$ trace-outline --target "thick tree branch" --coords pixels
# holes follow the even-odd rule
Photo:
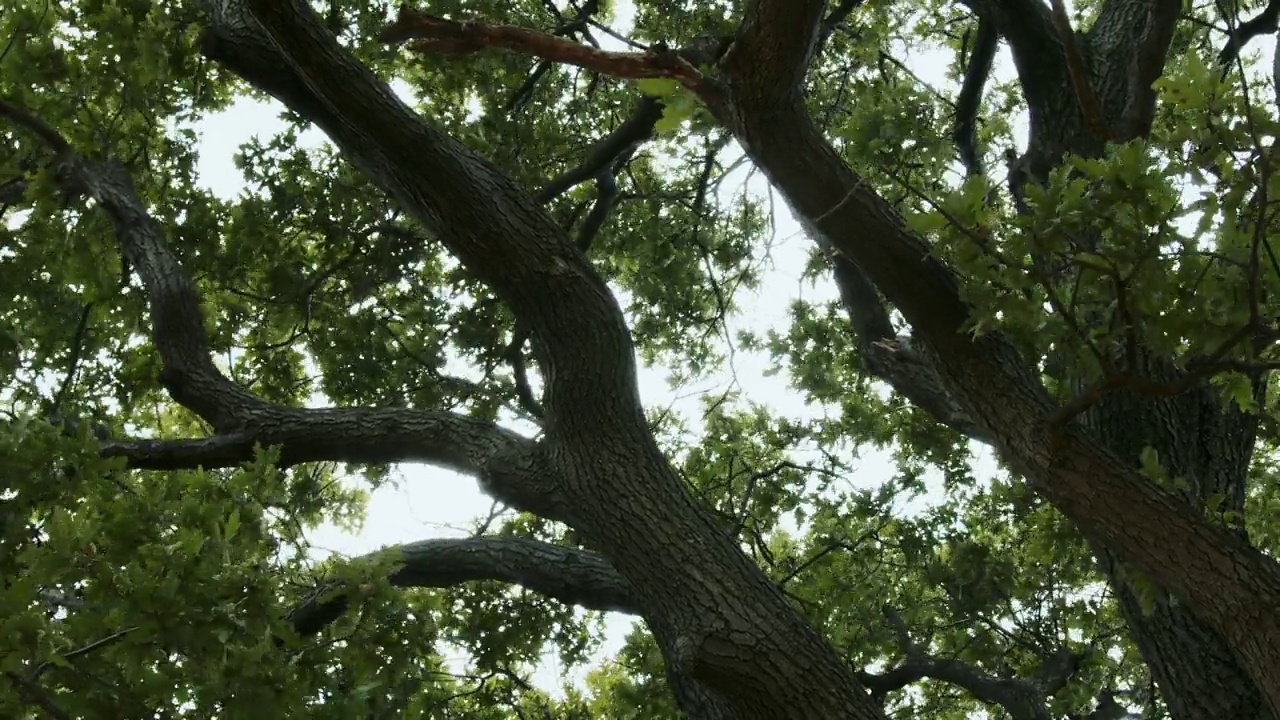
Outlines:
[[[1063,48],[1072,89],[1085,120],[1092,132],[1100,139],[1109,140],[1115,138],[1094,88],[1078,37],[1072,26],[1063,0],[1051,0],[1051,13],[1054,25]]]
[[[1275,688],[1270,700],[1280,711],[1280,620],[1274,610],[1280,603],[1280,567],[1224,528],[1210,524],[1201,515],[1130,468],[1127,464],[1077,428],[1055,433],[1044,423],[1056,405],[1011,342],[996,332],[978,337],[968,335],[969,309],[961,302],[954,275],[929,253],[928,246],[908,230],[900,215],[844,163],[813,123],[798,95],[783,105],[771,86],[763,95],[752,94],[760,83],[749,75],[726,77],[734,107],[716,116],[730,128],[752,158],[799,213],[808,218],[836,249],[850,258],[912,325],[920,351],[927,351],[957,400],[989,429],[1003,455],[1051,502],[1089,536],[1106,544],[1179,597],[1232,641],[1259,687]]]
[[[988,444],[994,444],[994,438],[989,429],[976,421],[968,411],[953,396],[928,354],[916,350],[909,337],[899,337],[894,339],[874,342],[862,348],[862,355],[869,371],[886,382],[911,403],[954,431],[971,439]]]
[[[607,135],[591,146],[582,162],[549,181],[535,196],[538,201],[544,203],[554,199],[575,186],[598,176],[616,162],[620,157],[629,156],[645,141],[652,137],[655,125],[663,116],[664,106],[660,100],[646,96],[640,102],[631,116]]]
[[[984,170],[977,142],[977,117],[986,84],[989,78],[998,46],[999,34],[995,21],[989,18],[980,18],[960,91],[955,104],[955,118],[952,135],[961,159],[969,176],[984,175]]]
[[[517,399],[519,406],[536,420],[541,421],[545,415],[545,411],[540,400],[535,393],[529,378],[528,365],[523,348],[530,338],[525,326],[517,324],[513,329],[513,338],[503,350],[503,356],[511,366],[516,389]]]
[[[992,438],[987,429],[976,423],[965,409],[953,399],[940,376],[927,357],[913,349],[909,338],[896,336],[888,310],[875,287],[860,268],[846,255],[836,250],[814,225],[801,216],[797,217],[807,233],[823,250],[833,269],[833,275],[852,328],[866,370],[887,383],[906,399],[958,433],[985,443],[992,443]]]
[[[1226,66],[1235,61],[1242,49],[1253,39],[1261,35],[1275,32],[1280,24],[1280,0],[1270,0],[1262,12],[1237,27],[1221,51],[1218,58],[1219,63]]]
[[[820,24],[816,43],[817,47],[815,53],[820,52],[836,29],[840,27],[847,19],[849,15],[863,4],[866,0],[840,0],[823,19]]]
[[[165,469],[227,466],[251,460],[256,447],[280,446],[282,466],[314,461],[370,462],[423,461],[479,477],[494,496],[515,507],[558,520],[565,514],[535,463],[537,444],[499,426],[452,413],[401,409],[300,409],[269,404],[227,378],[213,363],[197,290],[168,247],[165,229],[147,213],[124,167],[115,161],[91,162],[79,157],[50,125],[9,103],[0,100],[0,115],[20,123],[58,151],[58,180],[70,194],[86,193],[112,219],[122,251],[141,276],[149,301],[154,344],[162,359],[161,379],[172,398],[208,422],[218,434],[211,438],[169,441],[105,441],[102,452],[110,457],[123,457],[135,468]]]
[[[501,454],[531,453],[536,443],[494,424],[450,412],[397,408],[359,408],[297,409],[272,406],[254,414],[247,423],[253,430],[196,439],[166,440],[116,440],[103,443],[102,452],[106,457],[124,457],[131,468],[157,470],[230,467],[253,460],[255,446],[280,446],[279,466],[288,467],[309,462],[383,463],[424,462],[473,476],[481,474],[489,461]]]
[[[1000,35],[1008,45],[1030,107],[1043,106],[1043,101],[1060,86],[1059,80],[1066,77],[1067,71],[1062,47],[1052,19],[1049,6],[1041,0],[960,0],[982,20],[993,21]]]
[[[564,521],[582,532],[636,588],[637,601],[668,662],[669,678],[683,705],[717,717],[777,718],[796,711],[826,718],[834,707],[859,720],[881,717],[843,661],[788,604],[785,597],[692,499],[657,447],[644,419],[636,386],[635,358],[624,316],[603,279],[530,194],[455,139],[408,109],[393,92],[326,32],[302,0],[208,1],[205,6],[214,16],[204,53],[316,123],[357,167],[366,172],[533,329],[534,349],[546,379],[546,433],[537,458],[561,472],[552,493],[566,499],[570,514]]]
[[[4,671],[4,676],[15,688],[18,695],[27,703],[40,709],[45,716],[54,720],[72,720],[73,716],[58,705],[51,696],[38,682],[24,677],[16,671]]]
[[[1107,0],[1085,36],[1095,63],[1095,71],[1100,64],[1105,70],[1098,88],[1103,110],[1107,113],[1119,141],[1125,141],[1148,134],[1154,116],[1157,95],[1152,85],[1162,75],[1175,28],[1181,14],[1182,4],[1179,0]]]
[[[91,162],[78,156],[56,130],[23,109],[0,100],[0,113],[29,129],[58,154],[57,177],[66,192],[73,195],[85,194],[94,199],[112,222],[124,256],[142,277],[150,304],[155,345],[164,363],[160,380],[176,401],[193,411],[219,431],[233,431],[243,426],[242,418],[267,404],[226,378],[213,364],[195,286],[181,269],[166,244],[165,230],[149,215],[139,199],[127,170],[117,161]]]
[[[808,232],[824,249],[833,266],[842,301],[851,318],[867,369],[885,380],[911,401],[934,414],[938,419],[966,435],[977,438],[989,438],[948,395],[943,384],[925,358],[909,351],[907,342],[896,342],[888,313],[875,288],[852,257],[833,247],[814,223],[799,214]],[[765,116],[779,104],[797,103],[800,81],[809,58],[809,45],[818,22],[807,15],[820,16],[823,3],[804,3],[799,11],[793,3],[764,1],[751,4],[731,52],[727,53],[722,64],[727,73],[733,73],[733,52],[745,58],[771,57],[775,61],[737,68],[743,84],[734,88],[733,96],[748,96],[759,103],[750,110]],[[996,37],[989,39],[993,53]]]
[[[578,229],[576,245],[586,254],[611,213],[619,195],[616,174],[630,159],[641,143],[651,137],[656,123],[663,113],[663,105],[655,99],[646,98],[629,120],[593,146],[582,163],[553,180],[537,194],[537,199],[545,203],[584,180],[588,171],[595,171],[597,194],[590,210]],[[516,323],[511,340],[502,352],[512,367],[519,405],[534,418],[541,420],[545,413],[540,400],[535,395],[530,384],[523,346],[531,339],[527,324]]]
[[[961,4],[967,7],[980,17],[991,17],[998,21],[1001,36],[1009,43],[1015,54],[1024,50],[1033,51],[1036,45],[1054,41],[1057,37],[1053,24],[1050,6],[1043,0],[962,0]]]
[[[768,102],[787,102],[798,93],[816,47],[825,4],[824,0],[774,0],[749,3],[734,41],[721,62],[722,68],[749,83],[749,93]]]
[[[585,254],[607,220],[617,200],[619,194],[615,174],[628,160],[636,145],[622,147],[621,154],[613,159],[612,166],[606,166],[597,177],[597,195],[590,210],[578,228],[577,245]],[[518,401],[521,407],[535,418],[540,419],[544,417],[544,410],[540,401],[535,395],[530,384],[523,346],[531,339],[528,326],[518,322],[513,330],[512,338],[503,351],[503,356],[511,364],[515,381]]]
[[[905,623],[893,609],[885,608],[886,619],[894,628],[900,649],[907,658],[902,663],[883,674],[863,674],[864,680],[873,694],[880,697],[926,677],[956,685],[983,702],[1003,707],[1013,720],[1050,720],[1046,699],[1060,689],[1075,669],[1077,659],[1064,651],[1045,663],[1035,680],[999,677],[985,672],[976,666],[957,660],[933,656],[911,639]]]
[[[1129,99],[1123,114],[1124,132],[1123,139],[1143,137],[1150,132],[1155,115],[1157,96],[1154,84],[1163,74],[1176,27],[1181,15],[1182,4],[1177,0],[1160,0],[1150,5],[1151,15],[1145,31],[1138,43],[1130,68],[1130,88]]]
[[[972,665],[958,660],[934,657],[926,654],[918,654],[883,674],[864,673],[860,676],[874,695],[881,696],[924,678],[931,678],[961,688],[982,702],[1003,707],[1013,720],[1050,720],[1045,701],[1031,683],[1014,678],[1001,678],[989,674]]]
[[[397,43],[412,41],[409,48],[424,53],[455,55],[467,54],[490,48],[503,48],[517,51],[554,61],[574,65],[619,78],[674,78],[691,89],[700,87],[704,80],[701,71],[675,51],[652,50],[642,53],[603,51],[568,39],[521,27],[468,21],[453,21],[424,14],[402,4],[397,19],[385,28],[379,37],[382,42]]]
[[[1106,690],[1097,697],[1097,707],[1091,712],[1082,718],[1072,717],[1067,720],[1123,720],[1134,717],[1125,706],[1116,701],[1117,692]]]
[[[577,245],[582,251],[587,252],[607,220],[619,196],[619,191],[616,179],[616,172],[625,161],[625,156],[613,167],[600,172],[596,179],[597,194],[591,208],[578,229],[576,239]]]
[[[956,294],[954,281],[908,230],[891,206],[871,192],[828,146],[798,103],[792,116],[781,118],[774,111],[766,124],[756,124],[757,114],[745,108],[733,116],[749,118],[751,125],[734,128],[742,144],[801,214],[808,216],[837,249],[851,257],[907,319],[955,395],[991,431],[1003,456],[1041,493],[1091,537],[1101,540],[1184,600],[1207,622],[1215,624],[1249,659],[1245,662],[1259,687],[1280,687],[1280,660],[1272,650],[1280,645],[1280,629],[1273,611],[1280,599],[1280,575],[1275,564],[1225,528],[1212,525],[1181,501],[1149,481],[1079,430],[1051,433],[1044,423],[1055,405],[1011,344],[997,333],[974,338],[964,332],[968,312]]]
[[[609,562],[597,553],[518,538],[481,537],[466,539],[433,539],[406,544],[393,549],[397,566],[388,579],[393,586],[403,588],[445,588],[472,581],[493,580],[515,584],[567,604],[600,611],[613,611],[633,614],[638,612],[630,585],[613,568]],[[346,611],[351,601],[350,592],[338,582],[320,585],[310,598],[290,612],[289,619],[295,631],[304,636],[316,634]]]
[[[22,176],[17,176],[0,183],[0,215],[6,212],[9,206],[16,204],[24,198],[28,188],[28,182],[26,178]]]
[[[611,417],[630,420],[635,431],[644,427],[634,380],[634,357],[624,317],[607,287],[586,258],[531,196],[503,174],[435,126],[425,122],[402,103],[383,82],[336,44],[315,22],[309,9],[292,2],[252,3],[253,19],[235,13],[248,11],[240,4],[217,4],[214,10],[223,14],[207,36],[205,52],[320,125],[356,165],[371,175],[450,248],[451,252],[502,298],[542,341],[534,347],[548,353],[539,363],[548,379],[547,416],[572,428],[581,418],[584,432],[594,433],[598,428],[575,410],[604,401],[616,403],[604,411]],[[237,25],[252,27],[260,20],[268,29],[256,32],[235,32]],[[433,173],[418,172],[427,165]]]

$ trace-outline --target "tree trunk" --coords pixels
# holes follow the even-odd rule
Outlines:
[[[1112,450],[1135,463],[1144,447],[1154,447],[1170,477],[1186,478],[1190,486],[1184,495],[1197,507],[1203,508],[1207,499],[1216,495],[1224,498],[1221,508],[1239,512],[1243,509],[1245,476],[1254,437],[1254,420],[1233,408],[1224,410],[1222,400],[1211,387],[1201,386],[1173,398],[1150,398],[1117,393],[1095,408],[1085,419],[1092,432]],[[1099,565],[1115,593],[1130,634],[1149,667],[1172,717],[1178,720],[1208,720],[1212,718],[1273,719],[1260,692],[1236,660],[1225,640],[1181,605],[1161,596],[1154,608],[1144,607],[1114,556],[1106,547],[1094,544]]]
[[[900,311],[912,328],[912,340],[957,403],[1037,492],[1076,524],[1104,557],[1122,558],[1184,603],[1133,621],[1143,647],[1182,718],[1280,716],[1280,566],[1232,532],[1206,520],[1204,510],[1141,476],[1131,446],[1129,426],[1171,453],[1178,439],[1191,439],[1187,469],[1205,474],[1196,483],[1238,487],[1254,434],[1248,424],[1223,413],[1211,389],[1202,386],[1176,398],[1128,411],[1120,395],[1082,422],[1060,426],[1052,421],[1061,408],[1017,349],[1000,332],[969,336],[970,310],[959,298],[957,282],[884,199],[863,189],[863,182],[830,147],[790,89],[813,48],[793,39],[803,35],[794,3],[760,1],[748,15],[737,43],[721,64],[730,78],[730,108],[717,113],[789,202]],[[1055,19],[1044,3],[1007,0],[965,0],[984,22],[994,22],[1011,49],[1031,112],[1031,144],[1018,165],[1023,182],[1044,177],[1066,152],[1097,156],[1108,139],[1128,140],[1150,132],[1156,99],[1152,84],[1160,77],[1181,10],[1177,0],[1107,0],[1088,35],[1059,34],[1066,17]],[[1179,686],[1190,661],[1221,664]],[[1118,578],[1115,560],[1109,560],[1110,575],[1133,606],[1132,588]],[[1123,409],[1113,415],[1126,432],[1100,422],[1110,407]],[[1168,426],[1166,415],[1176,407],[1187,427]],[[1213,707],[1203,715],[1191,714],[1196,707]],[[1086,117],[1084,103],[1099,107]]]
[[[635,388],[634,354],[622,313],[597,272],[526,192],[473,153],[404,107],[387,88],[337,44],[300,0],[205,3],[217,22],[204,52],[323,128],[336,144],[510,306],[540,341],[536,346],[547,387],[545,438],[505,468],[490,459],[483,473],[501,499],[578,528],[636,590],[637,603],[663,651],[674,690],[687,711],[707,718],[874,718],[883,716],[846,665],[692,500],[647,431]],[[800,89],[825,3],[761,0],[750,4],[736,40],[719,66],[724,78],[705,82],[692,66],[676,68],[802,215],[862,270],[904,315],[957,402],[1033,486],[1093,541],[1176,718],[1269,717],[1280,711],[1280,566],[1203,517],[1203,498],[1219,487],[1239,499],[1254,431],[1248,420],[1222,410],[1207,386],[1158,403],[1113,396],[1075,428],[1045,427],[1057,406],[1009,341],[996,332],[976,339],[963,332],[970,317],[951,272],[935,260],[888,203],[868,190],[810,121]],[[978,12],[995,19],[1014,51],[1032,113],[1032,142],[1026,165],[1040,178],[1067,151],[1094,155],[1104,145],[1078,108],[1046,7],[999,0],[972,0]],[[1086,45],[1109,123],[1145,132],[1153,101],[1149,84],[1159,73],[1179,4],[1170,1],[1108,0]],[[1133,471],[1135,449],[1149,444],[1160,450],[1172,472],[1194,474],[1199,508],[1190,508]],[[1144,617],[1113,556],[1136,565],[1196,609],[1196,616],[1172,602]],[[240,429],[211,404],[202,415],[220,430]],[[174,398],[199,406],[171,372]],[[191,372],[215,373],[207,358]]]
[[[1206,383],[1173,397],[1155,398],[1122,391],[1107,395],[1081,419],[1095,439],[1136,468],[1144,448],[1153,447],[1169,477],[1185,479],[1189,485],[1183,495],[1195,508],[1204,510],[1208,498],[1219,496],[1222,510],[1243,512],[1246,477],[1255,438],[1257,420],[1224,403],[1220,394]],[[1117,597],[1120,610],[1173,718],[1180,720],[1215,720],[1226,717],[1247,720],[1276,720],[1256,686],[1220,634],[1165,595],[1145,610],[1116,556],[1105,544],[1092,542],[1099,566]],[[1152,113],[1155,97],[1143,84],[1132,82],[1131,48],[1143,38],[1131,28],[1148,26],[1134,22],[1135,13],[1144,17],[1147,10],[1135,5],[1122,12],[1103,13],[1087,34],[1077,34],[1109,126],[1143,136],[1150,128],[1133,126],[1132,116]],[[1065,152],[1094,157],[1104,151],[1104,142],[1089,128],[1068,75],[1020,70],[1032,119],[1029,149],[1018,164],[1028,171],[1028,179],[1043,181]],[[1176,373],[1167,360],[1150,360],[1145,374],[1154,381],[1171,380]],[[1117,10],[1127,3],[1112,3]]]
[[[481,157],[408,108],[370,70],[339,45],[302,0],[247,0],[236,3],[206,2],[213,21],[204,39],[203,52],[316,124],[355,165],[367,173],[514,310],[539,340],[534,346],[545,381],[544,434],[538,442],[486,462],[480,479],[495,497],[575,528],[592,548],[600,551],[634,589],[636,604],[662,650],[672,687],[684,710],[700,720],[814,718],[876,720],[884,715],[840,655],[791,605],[782,592],[697,503],[655,443],[638,397],[634,348],[622,310],[584,252],[575,246],[531,195]]]

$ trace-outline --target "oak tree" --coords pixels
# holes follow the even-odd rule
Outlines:
[[[1272,369],[1280,270],[1271,239],[1275,97],[1248,44],[1276,27],[1280,5],[1090,0],[1069,11],[1060,0],[639,2],[622,50],[602,48],[613,9],[603,2],[441,2],[391,11],[372,2],[84,0],[4,5],[0,80],[6,229],[0,263],[8,419],[4,429],[3,713],[55,717],[529,717],[859,718],[1062,717],[1280,718],[1280,579]],[[693,377],[725,362],[715,338],[738,293],[758,282],[767,234],[762,202],[725,200],[715,184],[740,151],[806,228],[815,274],[834,278],[840,302],[794,302],[792,327],[739,341],[771,356],[827,418],[798,422],[740,402],[709,402],[696,443],[672,419],[646,414],[637,390],[638,359],[662,361]],[[347,467],[378,483],[391,463],[426,463],[471,475],[518,516],[468,540],[423,540],[352,562],[306,563],[305,527],[358,513],[360,494],[334,480]],[[287,109],[288,130],[241,148],[246,193],[221,199],[196,182],[197,123],[241,97],[273,98]],[[596,671],[589,692],[547,698],[514,672],[553,639],[571,662],[589,649],[593,630],[577,609],[629,612],[645,621],[617,666]],[[827,478],[853,474],[851,446],[894,443],[900,464],[895,482],[840,492]],[[927,48],[955,56],[948,85],[930,87],[898,55]],[[449,678],[433,643],[446,637],[471,651],[475,677]],[[914,514],[901,511],[932,469],[943,479],[940,497]],[[993,448],[1003,468],[993,479],[974,477],[977,446]],[[1013,61],[1014,80],[990,79],[999,53]],[[297,144],[314,127],[329,141],[320,151]],[[819,463],[795,462],[798,446],[818,447]],[[1025,143],[1014,143],[1018,111],[1030,117]]]

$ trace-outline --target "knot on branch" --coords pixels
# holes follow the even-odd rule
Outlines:
[[[497,452],[483,464],[477,477],[481,489],[500,502],[523,511],[531,512],[551,520],[568,524],[568,504],[564,497],[559,474],[546,449],[546,441],[541,441],[531,445],[507,447]]]
[[[750,649],[723,637],[710,633],[701,633],[697,635],[683,634],[677,639],[674,646],[673,665],[680,670],[711,685],[726,681],[737,682],[741,679],[740,674],[733,672],[732,667],[751,662]]]

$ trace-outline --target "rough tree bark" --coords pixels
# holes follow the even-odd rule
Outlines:
[[[973,341],[958,334],[967,316],[947,269],[926,259],[926,252],[888,205],[867,191],[814,128],[803,107],[800,86],[818,34],[823,2],[792,4],[764,1],[753,5],[721,66],[724,84],[681,77],[736,136],[800,214],[837,253],[856,265],[910,321],[917,341],[913,352],[938,371],[952,407],[958,403],[1032,483],[1084,530],[1114,582],[1139,644],[1163,686],[1186,688],[1184,699],[1167,691],[1170,707],[1179,717],[1264,716],[1280,705],[1279,630],[1274,613],[1279,578],[1274,564],[1227,531],[1208,525],[1193,509],[1150,484],[1133,471],[1136,448],[1152,443],[1174,461],[1174,472],[1198,473],[1201,500],[1217,488],[1240,484],[1253,432],[1248,419],[1219,409],[1216,396],[1202,388],[1165,402],[1139,401],[1117,392],[1091,411],[1084,422],[1063,432],[1046,424],[1055,407],[1027,365],[998,335]],[[1023,165],[1041,178],[1065,152],[1097,154],[1108,140],[1140,135],[1148,130],[1155,100],[1150,84],[1160,75],[1178,9],[1177,3],[1153,3],[1109,2],[1082,43],[1060,34],[1046,6],[1021,2],[973,3],[978,16],[993,22],[1012,49],[1032,112],[1032,144]],[[1208,417],[1213,428],[1199,442],[1223,441],[1218,457],[1173,452],[1188,445],[1177,431],[1138,436],[1111,432],[1118,418],[1135,409],[1154,421],[1146,427],[1171,428],[1166,414],[1191,409],[1180,417]],[[1120,560],[1135,564],[1187,603],[1163,603],[1154,615],[1142,616],[1132,593],[1113,571]],[[1096,88],[1105,121],[1119,130],[1113,139],[1101,136],[1068,69],[1069,50],[1079,47],[1100,81]],[[1214,670],[1186,673],[1187,658],[1219,658]],[[1251,565],[1250,576],[1240,578],[1234,565]],[[1109,453],[1096,437],[1116,438]],[[556,372],[555,360],[545,357],[544,366]],[[875,246],[865,241],[866,235],[880,236]]]
[[[1179,9],[1178,3],[1109,2],[1086,33],[1065,33],[1048,6],[1037,2],[973,0],[967,3],[984,27],[995,28],[1012,52],[1032,119],[1027,150],[1013,165],[1015,195],[1026,182],[1043,181],[1066,153],[1096,157],[1109,139],[1120,141],[1147,135],[1155,106],[1151,82],[1161,74]],[[1123,460],[1136,467],[1140,453],[1149,446],[1155,449],[1170,474],[1191,480],[1183,499],[1200,510],[1211,497],[1225,498],[1224,510],[1243,511],[1246,475],[1255,440],[1257,418],[1238,411],[1206,383],[1198,383],[1181,393],[1164,398],[1121,389],[1106,395],[1082,414],[1080,425]],[[1272,719],[1277,717],[1220,632],[1185,606],[1163,597],[1152,611],[1144,610],[1114,550],[1096,538],[1090,541],[1102,570],[1116,594],[1131,635],[1150,668],[1171,715],[1179,720],[1207,720],[1226,717]],[[944,387],[937,369],[903,338],[893,338],[887,314],[864,273],[844,256],[832,255],[834,272],[869,370],[945,424],[983,443],[993,440]],[[1251,37],[1274,26],[1278,2],[1240,29],[1224,51],[1224,60]],[[1165,359],[1151,358],[1140,374],[1154,383],[1173,383],[1181,378]],[[1083,98],[1075,85],[1064,36],[1074,43],[1089,83]],[[982,87],[989,65],[967,75],[965,90]],[[973,118],[960,117],[957,129],[965,153],[963,126]],[[1266,378],[1255,379],[1260,394]]]
[[[1224,491],[1235,509],[1242,506],[1244,475],[1254,436],[1253,420],[1223,409],[1217,394],[1203,384],[1173,398],[1152,401],[1122,391],[1108,396],[1064,439],[1043,437],[1045,398],[1023,363],[1000,339],[971,341],[956,338],[958,308],[949,277],[928,261],[891,255],[918,247],[889,207],[863,190],[808,127],[794,95],[795,76],[783,76],[765,102],[743,108],[763,94],[757,77],[732,85],[734,112],[723,116],[767,174],[844,260],[836,263],[845,301],[860,295],[855,283],[862,270],[913,325],[917,360],[922,349],[949,392],[946,401],[933,403],[964,419],[973,418],[1001,450],[1053,504],[1078,523],[1092,543],[1120,598],[1126,616],[1176,718],[1278,717],[1277,637],[1251,638],[1249,626],[1224,615],[1240,608],[1194,573],[1205,564],[1190,554],[1178,558],[1174,536],[1156,543],[1158,517],[1180,516],[1189,535],[1201,533],[1182,499],[1160,498],[1135,484],[1131,471],[1143,446],[1151,444],[1181,473],[1197,476],[1195,500]],[[994,22],[1013,52],[1032,117],[1031,148],[1021,164],[1042,179],[1066,152],[1097,154],[1104,145],[1068,72],[1068,46],[1056,30],[1048,8],[1040,3],[997,1],[971,3],[981,19]],[[1081,43],[1106,121],[1118,130],[1113,140],[1147,133],[1156,100],[1150,84],[1161,75],[1179,3],[1109,1]],[[823,3],[809,3],[810,14],[802,20],[778,3],[761,2],[743,32],[749,38],[755,20],[757,44],[742,46],[742,58],[768,58],[772,67],[791,68],[806,54],[802,25],[812,26]],[[1212,561],[1230,574],[1236,552],[1257,557],[1257,570],[1265,577],[1236,576],[1254,618],[1276,612],[1275,566],[1228,532],[1217,530],[1218,557]],[[1152,615],[1143,615],[1131,589],[1115,573],[1119,561],[1131,562],[1156,576],[1185,603],[1165,600]],[[1069,442],[1076,459],[1092,456],[1076,487],[1069,488],[1065,476]],[[1136,490],[1149,510],[1114,513]],[[1037,431],[1019,434],[1014,424],[1019,416]],[[1163,572],[1186,559],[1180,579]],[[1098,438],[1108,438],[1110,453],[1098,446]],[[813,171],[825,160],[831,174]],[[951,412],[956,400],[968,413]],[[1013,386],[1013,393],[991,391]]]
[[[1100,155],[1106,140],[1126,141],[1149,133],[1156,100],[1150,85],[1162,72],[1180,7],[1179,2],[1108,2],[1086,33],[1071,32],[1062,14],[1056,26],[1049,7],[1038,3],[976,1],[969,3],[981,20],[993,23],[1010,46],[1031,115],[1029,147],[1014,165],[1027,171],[1019,181],[1043,181],[1066,153],[1088,156]],[[1080,424],[1124,461],[1136,467],[1143,448],[1154,447],[1171,475],[1189,479],[1191,486],[1184,499],[1199,509],[1214,495],[1225,498],[1224,509],[1243,512],[1246,474],[1255,439],[1257,418],[1238,411],[1205,382],[1172,397],[1153,397],[1122,389],[1106,395],[1084,413]],[[1185,606],[1162,597],[1153,611],[1144,611],[1115,553],[1106,543],[1093,541],[1100,567],[1117,597],[1131,635],[1150,668],[1171,715],[1180,720],[1277,717],[1222,635]],[[1179,375],[1165,359],[1153,358],[1141,372],[1147,380],[1174,383]],[[1077,46],[1089,87],[1078,88],[1068,46]]]
[[[0,113],[28,127],[58,151],[64,189],[91,196],[115,224],[119,244],[145,284],[163,381],[174,399],[207,420],[217,435],[200,441],[107,443],[106,453],[127,457],[132,467],[208,467],[248,460],[255,443],[281,446],[282,462],[424,460],[475,474],[503,502],[574,526],[594,552],[515,544],[421,546],[394,580],[425,585],[482,577],[510,580],[575,603],[635,611],[645,617],[666,658],[671,687],[683,709],[694,718],[880,718],[879,696],[897,681],[932,675],[962,684],[1021,718],[1043,718],[1043,692],[966,676],[903,639],[909,661],[889,675],[858,678],[686,491],[649,434],[637,396],[634,353],[622,312],[588,259],[527,192],[404,104],[336,41],[302,0],[209,0],[204,53],[321,127],[350,161],[368,174],[502,299],[537,341],[534,351],[545,379],[544,438],[536,442],[447,412],[356,409],[304,410],[272,406],[220,374],[209,355],[195,288],[167,248],[163,228],[148,216],[120,165],[82,160],[51,128],[7,104]],[[1217,398],[1203,386],[1157,403],[1114,392],[1074,424],[1054,423],[1060,411],[1029,364],[999,332],[972,338],[955,278],[823,138],[803,105],[802,79],[816,47],[827,33],[821,0],[753,0],[727,52],[707,75],[669,53],[583,56],[581,63],[679,79],[735,136],[833,258],[842,293],[874,369],[951,426],[990,443],[1097,548],[1105,570],[1130,564],[1161,585],[1172,596],[1154,616],[1125,614],[1177,717],[1280,717],[1280,565],[1134,470],[1134,448],[1150,443],[1199,484],[1192,499],[1202,501],[1211,485],[1238,497],[1253,435],[1251,420],[1218,410]],[[971,0],[969,6],[1011,46],[1033,114],[1030,177],[1042,176],[1064,151],[1099,152],[1103,143],[1067,68],[1068,50],[1044,5],[1028,0]],[[1079,46],[1094,72],[1103,118],[1131,136],[1144,133],[1179,3],[1110,0]],[[558,551],[575,564],[559,573],[521,572],[519,559]],[[912,327],[911,337],[892,337],[881,296],[900,311]],[[526,50],[573,63],[574,49],[536,39]],[[294,619],[312,627],[335,609],[318,602]],[[1148,432],[1118,434],[1118,424],[1137,413]],[[1049,686],[1070,670],[1066,661],[1044,672]],[[1123,606],[1137,602],[1112,571]],[[505,47],[519,47],[520,33],[505,35]]]

